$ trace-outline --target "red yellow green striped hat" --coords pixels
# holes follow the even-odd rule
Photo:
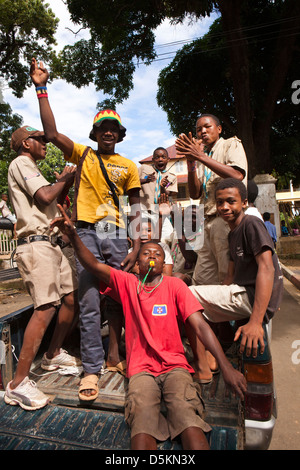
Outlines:
[[[98,112],[94,118],[93,124],[93,128],[89,136],[91,140],[96,141],[96,139],[94,133],[94,127],[100,127],[104,120],[108,119],[117,121],[119,128],[120,132],[119,134],[119,138],[117,142],[121,142],[125,136],[126,132],[126,128],[122,126],[121,119],[119,115],[116,111],[108,109],[107,109],[99,112]]]

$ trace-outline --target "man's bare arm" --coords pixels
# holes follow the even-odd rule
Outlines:
[[[111,267],[99,262],[83,243],[79,237],[72,223],[66,214],[62,206],[58,204],[57,206],[62,214],[62,217],[58,217],[54,219],[50,224],[50,228],[53,229],[56,225],[60,230],[61,232],[67,235],[74,249],[79,260],[83,267],[94,275],[100,280],[109,286],[110,279]]]
[[[204,318],[200,311],[192,314],[186,320],[194,330],[197,336],[206,348],[217,360],[222,372],[224,380],[242,399],[247,389],[245,377],[233,367],[226,357],[220,344],[214,333]]]
[[[55,184],[51,185],[44,186],[37,190],[34,195],[34,199],[42,206],[48,206],[56,199],[62,204],[68,192],[74,181],[75,174],[76,170],[76,166],[66,166],[61,174],[55,173],[57,180]]]
[[[261,355],[264,351],[264,331],[262,326],[264,317],[271,297],[274,280],[274,268],[272,258],[272,251],[269,249],[258,254],[255,258],[258,265],[258,269],[255,286],[255,297],[251,316],[248,323],[237,330],[234,340],[236,340],[242,335],[240,350],[242,353],[246,349],[246,354],[248,357],[252,353],[253,357],[257,356],[258,343],[260,346]]]
[[[51,108],[49,102],[48,97],[44,97],[39,99],[40,114],[44,131],[46,138],[61,150],[67,157],[71,157],[73,150],[73,141],[66,136],[58,132],[56,126],[55,119]],[[36,87],[46,87],[49,76],[48,70],[44,67],[41,61],[38,65],[37,60],[33,58],[31,62],[30,73],[31,78],[33,82]]]

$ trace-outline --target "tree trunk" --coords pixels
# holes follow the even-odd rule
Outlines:
[[[283,22],[277,39],[277,45],[274,55],[274,64],[266,91],[265,99],[261,106],[261,110],[258,117],[254,117],[254,112],[251,106],[250,79],[247,44],[242,30],[240,10],[242,1],[238,0],[220,0],[216,2],[222,15],[223,29],[229,48],[231,70],[237,121],[238,135],[241,139],[245,148],[248,161],[249,179],[263,171],[272,172],[270,149],[270,139],[271,127],[273,123],[276,104],[288,72],[293,53],[293,48],[300,30],[300,0],[286,0],[282,19],[289,20]]]
[[[256,174],[255,149],[253,138],[252,124],[253,118],[253,112],[251,107],[250,92],[250,79],[247,42],[244,37],[242,29],[240,12],[241,6],[240,0],[219,0],[217,3],[222,16],[222,21],[225,37],[229,48],[229,52],[231,69],[231,76],[233,85],[235,106],[236,112],[238,136],[241,140],[245,149],[248,161],[248,170],[250,179]]]
[[[278,36],[274,56],[273,69],[270,74],[264,101],[261,104],[261,109],[259,115],[253,125],[253,133],[255,142],[256,154],[258,165],[258,169],[272,172],[272,161],[270,153],[270,138],[271,128],[274,121],[274,116],[277,102],[280,92],[284,85],[293,55],[295,43],[299,35],[300,25],[300,4],[299,0],[286,0],[285,6],[285,10],[282,15],[282,23]]]

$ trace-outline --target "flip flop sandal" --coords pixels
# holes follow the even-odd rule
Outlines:
[[[91,401],[95,400],[98,396],[99,392],[98,383],[98,376],[94,374],[91,374],[81,379],[78,392],[80,400],[85,401]],[[88,396],[84,394],[80,393],[85,390],[95,390],[96,394]]]
[[[123,375],[124,376],[126,376],[126,360],[124,360],[113,366],[107,366],[106,369],[108,371],[117,372]]]

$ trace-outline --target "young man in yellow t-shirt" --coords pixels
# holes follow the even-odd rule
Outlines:
[[[99,156],[114,187],[118,198],[124,194],[128,196],[130,207],[135,206],[130,220],[137,227],[139,216],[139,196],[140,184],[137,167],[133,162],[115,153],[115,145],[123,140],[126,130],[122,125],[120,117],[114,110],[102,110],[95,116],[90,138],[97,143],[97,151],[76,143],[57,131],[54,116],[50,106],[46,87],[49,75],[42,63],[38,64],[36,60],[32,59],[30,74],[36,89],[44,131],[49,141],[63,151],[66,160],[78,166],[75,187],[75,197],[76,227],[79,235],[83,242],[93,253],[99,261],[127,272],[133,267],[137,257],[140,241],[139,237],[133,238],[133,250],[128,254],[127,231],[127,223],[121,218],[122,210],[114,201],[113,193],[105,179],[100,164]],[[77,262],[79,289],[81,340],[81,354],[84,373],[79,389],[79,397],[83,400],[95,400],[98,394],[98,376],[105,361],[100,328],[100,301],[98,281]],[[106,299],[106,308],[109,324],[109,347],[106,364],[108,369],[117,371],[125,375],[126,363],[119,357],[119,343],[121,335],[123,318],[121,305]]]

